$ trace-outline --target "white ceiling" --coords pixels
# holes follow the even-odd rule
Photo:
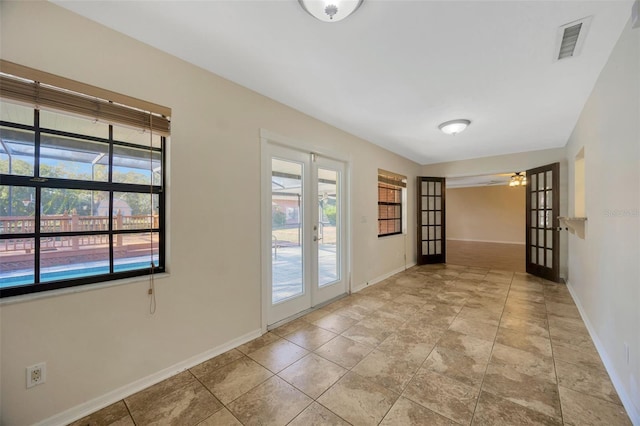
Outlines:
[[[356,13],[343,21],[328,24],[315,20],[302,9],[296,0],[224,1],[84,1],[52,0],[57,4],[267,96],[332,125],[423,164],[551,148],[564,146],[604,64],[630,15],[632,0],[586,1],[486,1],[366,0]],[[566,60],[554,61],[557,34],[559,26],[589,16],[593,17],[581,55]],[[456,137],[442,134],[437,127],[441,122],[459,118],[471,119],[472,125]]]

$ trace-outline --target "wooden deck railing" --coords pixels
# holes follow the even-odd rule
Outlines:
[[[83,216],[73,213],[66,215],[41,215],[40,230],[47,233],[85,231],[108,231],[109,216]],[[0,234],[15,234],[15,238],[0,240],[0,252],[13,252],[21,250],[28,252],[33,249],[34,242],[32,238],[21,238],[19,234],[35,232],[35,217],[30,216],[26,217],[6,217],[0,218]],[[54,249],[66,247],[77,249],[82,247],[108,244],[108,235],[92,235],[90,236],[65,236],[44,238],[40,241],[42,249]],[[158,215],[134,215],[126,216],[119,213],[113,216],[113,230],[139,230],[142,234],[152,228],[158,228]],[[115,246],[123,246],[123,235],[116,235],[114,243]]]

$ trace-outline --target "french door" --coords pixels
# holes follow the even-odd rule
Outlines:
[[[263,143],[262,199],[263,203],[262,239],[263,263],[263,306],[266,311],[266,325],[270,326],[347,292],[346,249],[347,222],[345,209],[346,203],[345,164],[339,161],[265,141]]]
[[[442,263],[446,261],[445,205],[445,188],[446,182],[445,178],[435,177],[418,177],[417,187],[418,198],[417,202],[418,208],[418,231],[417,261],[419,265],[425,264]]]
[[[552,281],[559,282],[559,162],[532,169],[526,172],[527,181],[526,192],[526,272]]]

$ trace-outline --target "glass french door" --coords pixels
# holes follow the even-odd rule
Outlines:
[[[418,264],[423,264],[444,263],[446,259],[445,207],[445,188],[446,182],[445,178],[435,177],[418,177],[418,192],[418,239],[417,256]]]
[[[271,143],[264,145],[263,160],[263,269],[263,276],[265,293],[266,321],[267,327],[347,292],[346,265],[345,167],[344,163]]]
[[[553,281],[559,282],[559,163],[555,163],[529,170],[526,173],[527,180],[526,195],[526,269],[528,273]]]

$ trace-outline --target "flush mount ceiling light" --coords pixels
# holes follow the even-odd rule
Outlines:
[[[516,172],[515,174],[511,176],[509,184],[509,186],[513,187],[520,186],[526,186],[527,181],[526,176],[521,174],[521,172]]]
[[[304,10],[317,19],[324,22],[336,22],[346,18],[358,9],[364,0],[298,0]]]
[[[464,119],[456,119],[458,120],[453,120],[442,123],[438,127],[443,133],[451,135],[455,135],[465,130],[470,123],[470,120]]]

